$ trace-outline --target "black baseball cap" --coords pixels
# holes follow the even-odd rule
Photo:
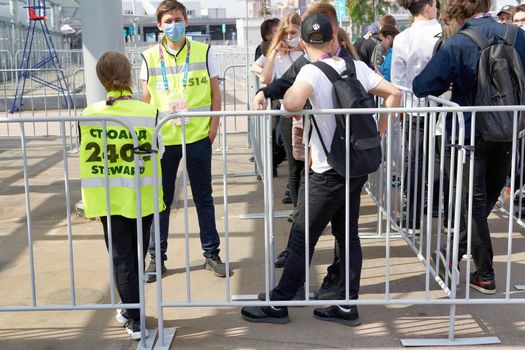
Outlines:
[[[333,37],[333,30],[332,25],[328,17],[320,13],[316,13],[309,16],[302,21],[301,28],[301,37],[304,42],[311,44],[321,44],[326,43],[331,41]],[[311,37],[315,34],[320,34],[322,35],[317,35],[313,38]]]
[[[512,15],[512,14],[514,10],[514,6],[510,5],[504,5],[497,14],[498,17],[501,13],[506,13],[510,15]]]

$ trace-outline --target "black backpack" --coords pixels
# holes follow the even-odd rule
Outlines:
[[[377,67],[378,68],[383,64],[387,50],[383,47],[382,42],[377,39],[373,37],[371,37],[371,38],[376,44],[370,58],[370,64]]]
[[[382,160],[381,141],[377,128],[377,124],[372,114],[350,114],[350,153],[350,177],[360,177],[371,173],[377,170]],[[334,109],[345,108],[374,108],[374,101],[356,77],[354,61],[350,58],[346,58],[346,69],[341,75],[329,65],[320,61],[312,63],[324,73],[333,84],[332,95]],[[326,147],[314,117],[312,115],[312,122],[318,134],[329,165],[342,177],[346,177],[346,114],[335,114],[336,127],[330,151]]]
[[[459,32],[470,38],[482,50],[478,62],[477,77],[472,88],[477,90],[473,106],[490,106],[521,105],[525,104],[525,79],[521,60],[514,46],[518,31],[517,26],[506,24],[503,37],[495,36],[489,40],[478,30],[471,26]],[[476,127],[480,132],[484,140],[495,142],[512,142],[514,112],[477,112]],[[525,113],[521,111],[518,115],[518,137],[522,137],[525,130]]]

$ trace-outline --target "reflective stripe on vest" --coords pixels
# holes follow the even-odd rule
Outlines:
[[[186,45],[176,57],[168,53],[163,45],[163,48],[169,91],[165,91],[160,66],[159,48],[157,44],[142,53],[148,68],[148,87],[151,97],[150,102],[156,106],[163,115],[170,114],[170,103],[176,100],[184,98],[187,104],[188,111],[209,111],[211,106],[211,83],[207,68],[207,61],[208,45],[191,40],[190,60],[188,71],[188,79],[185,91],[183,91],[182,80],[184,75],[183,71],[187,50]],[[192,143],[201,140],[208,136],[211,118],[198,117],[189,119],[186,123],[186,143]],[[182,129],[180,125],[176,125],[172,122],[167,122],[162,126],[161,131],[164,145],[180,145],[182,141]]]
[[[128,116],[124,117],[126,122],[133,127],[152,128],[155,128],[156,124],[156,118],[149,117]],[[104,127],[104,122],[107,127],[124,127],[124,125],[120,123],[111,121],[89,120],[87,121],[80,121],[78,126],[84,127],[82,126],[89,127]]]
[[[124,177],[112,178],[110,177],[108,182],[110,187],[123,187],[131,189],[135,189],[135,178],[122,178]],[[101,177],[97,178],[81,178],[81,187],[83,188],[106,187],[106,177]],[[151,176],[144,177],[140,177],[140,182],[141,186],[153,186],[153,182],[154,178]],[[159,176],[158,181],[159,186],[162,186],[162,178]]]
[[[188,69],[189,73],[190,71],[203,70],[207,70],[207,63],[205,62],[199,62],[197,63],[190,63]],[[170,75],[170,74],[183,73],[184,66],[179,65],[175,67],[171,66],[166,66],[167,74]],[[153,68],[148,68],[148,72],[149,76],[159,76],[160,79],[162,79],[162,73],[160,67],[151,67]]]
[[[109,189],[109,215],[119,215],[129,218],[136,218],[136,197],[134,153],[133,139],[128,128],[116,122],[96,120],[96,117],[108,116],[119,117],[132,126],[137,136],[139,146],[143,149],[151,148],[153,141],[152,136],[156,125],[157,111],[152,105],[133,100],[117,101],[113,106],[107,106],[104,101],[93,104],[87,107],[82,114],[86,118],[79,123],[81,136],[80,155],[80,171],[82,195],[85,216],[89,218],[104,216],[108,213],[106,206],[106,194]],[[142,154],[139,168],[140,176],[141,202],[141,216],[146,216],[154,213],[153,170],[152,155]],[[161,212],[165,207],[163,202],[160,159],[157,159],[159,181],[158,192],[158,205]],[[104,123],[106,127],[106,150],[104,150]],[[105,165],[105,156],[107,160],[107,169]],[[110,188],[105,188],[108,182]]]

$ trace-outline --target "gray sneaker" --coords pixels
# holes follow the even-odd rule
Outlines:
[[[226,277],[226,265],[222,262],[220,257],[218,256],[220,255],[215,255],[211,257],[207,257],[205,263],[205,267],[206,269],[214,272],[216,276],[221,277]],[[231,276],[231,271],[230,274]]]
[[[155,259],[151,259],[148,266],[145,270],[146,276],[146,281],[147,283],[151,283],[156,281],[156,263]],[[163,260],[161,260],[161,274],[163,275],[167,272],[167,268],[166,268]]]

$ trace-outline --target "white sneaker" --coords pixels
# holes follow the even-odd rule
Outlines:
[[[127,333],[131,336],[133,340],[140,340],[141,338],[140,321],[136,321],[132,319],[131,319],[127,322],[126,327],[126,329]],[[149,335],[149,333],[147,329],[146,328],[145,333],[146,339]]]
[[[120,309],[116,309],[116,314],[115,318],[117,322],[119,322],[122,326],[126,326],[126,325],[129,321],[129,319],[123,314],[125,311],[125,310],[118,308]]]

